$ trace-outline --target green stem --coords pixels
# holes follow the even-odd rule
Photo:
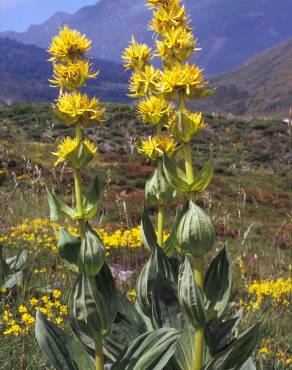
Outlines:
[[[103,347],[102,338],[101,340],[95,343],[95,354],[96,370],[104,370],[104,362]]]
[[[157,224],[157,241],[159,246],[162,246],[163,242],[164,230],[164,226],[165,214],[163,205],[158,207]],[[158,161],[158,168],[162,173],[163,171],[163,163],[161,158],[159,158]],[[161,135],[161,127],[159,123],[156,128],[157,135]]]
[[[81,177],[81,171],[76,169],[74,171],[75,190],[76,204],[77,214],[81,217],[84,213],[83,198],[82,186]],[[76,127],[75,136],[78,141],[82,140],[82,135],[81,124],[77,123]],[[79,226],[81,239],[85,238],[84,237],[85,229],[85,223],[84,219],[80,219],[79,222]]]
[[[164,218],[165,216],[164,211],[164,207],[160,206],[158,209],[158,217],[157,221],[158,225],[158,233],[157,237],[158,245],[161,246],[162,246],[163,242],[164,228]]]
[[[203,363],[204,339],[204,327],[196,327],[195,337],[194,360],[194,370],[201,370]],[[192,158],[191,147],[190,142],[183,144],[184,151],[185,165],[186,175],[189,183],[195,182],[194,170],[193,172]],[[203,292],[204,285],[203,266],[203,261],[202,257],[194,257],[193,271],[194,277],[197,284]],[[179,113],[181,130],[183,130],[182,122],[181,119],[182,113],[185,109],[185,104],[184,91],[179,91]],[[194,194],[189,193],[190,200],[194,198]]]

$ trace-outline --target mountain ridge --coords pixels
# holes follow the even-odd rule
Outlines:
[[[48,61],[48,55],[46,51],[36,46],[22,44],[17,41],[8,39],[0,38],[0,101],[7,103],[15,101],[36,102],[46,102],[53,101],[57,96],[58,90],[51,87],[48,81],[52,73],[52,66]],[[92,59],[93,68],[101,71],[95,80],[90,80],[85,89],[88,93],[96,95],[104,101],[121,102],[127,102],[130,100],[126,97],[129,75],[129,73],[125,72],[122,66],[115,63],[102,60]]]
[[[191,0],[184,0],[186,8],[192,16],[195,33],[203,50],[195,58],[196,62],[206,70],[209,75],[218,75],[234,68],[249,58],[265,49],[277,44],[292,36],[292,30],[290,26],[290,14],[292,14],[292,2],[288,0],[281,0],[281,7],[279,7],[279,0],[246,0],[242,2],[232,2],[228,0],[199,0],[195,2]],[[122,50],[127,46],[133,33],[139,42],[153,43],[152,32],[146,30],[146,25],[151,16],[151,12],[145,7],[146,0],[134,0],[130,2],[123,0],[101,0],[94,5],[85,6],[73,14],[59,12],[40,25],[33,25],[25,33],[9,32],[0,33],[0,36],[14,39],[27,44],[34,44],[43,48],[47,48],[52,36],[56,34],[60,26],[65,23],[72,27],[78,28],[81,32],[85,32],[92,41],[92,55],[100,59],[120,62]]]

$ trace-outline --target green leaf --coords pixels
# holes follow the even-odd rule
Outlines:
[[[186,99],[193,100],[195,100],[210,96],[211,95],[216,92],[217,89],[216,88],[210,89],[203,89],[197,88],[193,88],[190,90],[190,94],[185,94]]]
[[[243,365],[240,369],[241,370],[256,370],[256,367],[252,359],[253,358],[249,358]]]
[[[6,280],[10,273],[10,269],[8,265],[3,257],[3,248],[0,244],[0,286],[2,286]]]
[[[160,247],[156,247],[153,251],[149,259],[144,266],[138,278],[136,287],[137,293],[137,299],[141,309],[144,314],[149,317],[151,316],[152,297],[152,293],[153,285],[157,276],[158,272],[170,280],[175,281],[176,279],[176,275],[168,259]]]
[[[256,324],[240,335],[235,339],[231,343],[224,351],[218,353],[206,366],[203,370],[232,370],[240,368],[248,359],[255,348],[258,342],[260,334],[260,323]]]
[[[174,199],[175,193],[165,176],[162,168],[158,167],[154,171],[151,176],[146,183],[145,188],[145,197],[147,203],[156,206],[163,206],[170,203]]]
[[[60,200],[57,199],[48,188],[46,188],[49,206],[50,208],[50,219],[52,222],[56,222],[59,220],[59,216],[60,212],[66,215],[72,219],[76,219],[76,212],[70,207]]]
[[[75,273],[79,273],[78,262],[78,258],[80,250],[81,242],[80,238],[72,235],[63,229],[60,229],[60,235],[58,243],[59,253],[62,260],[65,266],[69,269]]]
[[[98,177],[96,176],[92,185],[84,196],[83,201],[84,211],[86,218],[91,218],[95,216],[97,212],[98,206],[98,202],[100,195],[100,185]]]
[[[170,257],[171,256],[172,256],[175,251],[177,246],[176,231],[178,225],[183,215],[186,211],[188,207],[187,203],[181,210],[177,210],[175,220],[173,226],[167,239],[164,243],[163,242],[162,248],[166,256]]]
[[[22,251],[18,251],[20,252],[16,255],[10,258],[8,258],[6,259],[6,263],[9,268],[9,270],[13,272],[17,272],[23,269],[27,261],[28,255],[27,249]]]
[[[171,185],[174,189],[180,192],[188,192],[190,189],[188,181],[185,173],[177,166],[171,161],[167,155],[164,155],[163,160],[163,162],[164,172],[167,180]]]
[[[177,285],[172,281],[167,279],[162,275],[158,273],[155,281],[153,286],[152,297],[152,319],[154,323],[154,328],[169,327],[180,329],[180,324],[178,320],[178,316],[180,313],[180,308],[177,295]]]
[[[195,328],[204,326],[207,320],[202,293],[194,278],[192,269],[189,261],[186,255],[184,261],[181,266],[179,274],[178,285],[178,297],[183,311],[190,322]]]
[[[107,357],[111,359],[112,362],[115,362],[120,355],[127,347],[129,343],[135,339],[140,335],[146,331],[145,324],[141,317],[136,310],[134,304],[127,299],[122,293],[118,291],[118,304],[117,313],[110,334],[104,340],[104,352]]]
[[[230,295],[231,288],[232,270],[228,259],[226,247],[224,247],[214,259],[211,264],[205,276],[204,289],[206,300],[206,309],[210,311],[215,311],[217,317],[220,317],[227,305]]]
[[[2,288],[12,289],[13,287],[17,285],[17,286],[21,286],[21,285],[23,281],[24,273],[23,275],[23,270],[21,270],[7,276],[5,281],[2,286]]]
[[[212,356],[216,355],[217,353],[225,349],[231,342],[234,338],[235,329],[236,329],[242,317],[243,309],[237,311],[235,315],[229,319],[226,319],[225,317],[209,321],[205,328],[205,336],[206,344],[208,345],[209,351]]]
[[[194,367],[194,351],[195,345],[194,341],[195,337],[195,328],[189,324],[188,319],[182,323],[182,331],[176,346],[176,350],[174,354],[173,361],[177,366],[179,370],[192,370]]]
[[[157,236],[151,221],[145,209],[143,211],[141,223],[141,230],[140,232],[144,247],[150,251],[153,251],[157,246],[158,248],[157,240]]]
[[[214,166],[214,161],[212,153],[210,153],[210,155],[209,159],[201,171],[199,175],[196,179],[190,186],[191,191],[201,192],[205,190],[211,181],[213,176]]]
[[[46,319],[43,314],[38,311],[36,317],[35,332],[37,341],[42,350],[46,355],[53,366],[58,370],[94,370],[95,366],[93,361],[83,348],[78,343],[74,342],[72,338],[53,323],[47,320]]]
[[[105,253],[106,255],[105,249],[99,236],[91,226],[86,221],[85,228],[85,236],[81,243],[80,251],[79,253],[78,264],[80,271],[84,271],[88,276],[95,276],[99,272],[103,265],[105,260]]]
[[[174,353],[180,332],[171,328],[164,328],[143,334],[134,341],[132,343],[114,366],[112,370],[162,370],[167,364]]]
[[[110,270],[105,262],[99,273],[94,277],[89,277],[84,273],[80,274],[76,282],[69,299],[69,316],[73,326],[88,336],[96,341],[105,336],[109,333],[115,317],[117,306],[117,299],[115,283]]]

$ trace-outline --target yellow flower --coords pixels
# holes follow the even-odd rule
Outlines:
[[[205,127],[205,123],[201,113],[193,113],[185,109],[180,115],[177,113],[172,115],[169,121],[168,128],[170,133],[174,138],[180,142],[184,142],[186,143],[190,141],[193,137],[196,134],[203,128]]]
[[[81,58],[84,54],[86,52],[91,49],[91,41],[87,39],[85,35],[81,35],[81,33],[75,29],[71,29],[66,25],[60,30],[59,35],[52,38],[52,42],[50,47],[48,51],[51,55],[50,61],[64,61],[73,60]]]
[[[26,313],[28,311],[26,307],[22,305],[20,305],[18,309],[19,312],[22,313]]]
[[[161,74],[160,83],[157,84],[157,90],[168,98],[177,98],[176,93],[181,90],[185,92],[189,96],[194,90],[198,89],[202,89],[206,84],[202,75],[202,70],[194,65],[176,63],[172,68],[165,68]]]
[[[127,69],[144,69],[151,59],[152,59],[151,48],[146,45],[145,43],[141,44],[137,43],[134,37],[132,35],[132,39],[131,43],[128,48],[125,49],[122,58],[124,62],[124,67]]]
[[[142,140],[138,148],[138,152],[153,160],[154,160],[166,154],[170,156],[173,154],[176,148],[176,144],[173,139],[167,136],[159,135],[160,136],[150,137],[149,136],[148,140]]]
[[[101,107],[98,98],[89,99],[86,94],[82,94],[78,92],[74,92],[70,93],[65,93],[60,95],[58,99],[54,108],[57,114],[64,120],[67,125],[71,125],[80,121],[82,125],[86,127],[91,125],[101,120],[101,118],[105,110]]]
[[[35,322],[35,318],[31,315],[27,313],[23,314],[21,317],[21,321],[27,325],[30,326],[34,324]]]
[[[48,81],[54,85],[58,86],[62,89],[66,89],[71,90],[77,89],[85,85],[85,80],[95,78],[98,74],[98,72],[93,72],[91,69],[92,65],[86,60],[78,60],[78,61],[65,64],[54,63],[53,68],[53,79]]]
[[[150,123],[154,125],[160,124],[162,120],[168,119],[167,118],[171,109],[171,104],[168,102],[162,99],[160,99],[154,96],[152,96],[138,103],[137,110],[138,114],[140,115],[145,123]]]
[[[59,290],[53,290],[52,294],[54,298],[59,298],[61,295],[61,291]],[[96,153],[96,148],[94,147],[92,143],[89,142],[90,146],[92,146],[95,150]]]
[[[149,92],[153,91],[159,81],[160,73],[161,72],[157,70],[151,65],[147,65],[144,70],[138,70],[134,71],[131,77],[130,85],[129,90],[133,93],[129,95],[132,97],[143,97]]]
[[[189,16],[186,14],[184,6],[180,7],[176,3],[175,5],[166,7],[159,7],[157,10],[153,12],[153,18],[149,24],[149,29],[155,31],[156,33],[164,35],[164,33],[171,30],[171,29],[175,29],[179,27],[184,27],[185,29],[190,31],[191,29],[189,26],[190,20]]]
[[[157,55],[160,56],[167,65],[178,62],[181,62],[189,59],[190,55],[194,52],[195,48],[195,41],[192,33],[184,28],[180,27],[175,29],[173,28],[165,33],[163,40],[156,40],[157,51]]]
[[[69,137],[66,137],[58,146],[58,151],[56,152],[51,153],[59,158],[57,160],[55,163],[55,167],[59,164],[67,161],[70,155],[77,147],[79,143],[79,141],[75,138],[73,139]],[[97,151],[97,147],[92,143],[88,140],[86,139],[84,140],[83,141],[83,145],[84,144],[91,154],[93,156],[95,155]],[[53,291],[53,295],[55,298],[59,298],[54,296],[57,294],[57,291]]]
[[[55,321],[57,325],[58,325],[62,324],[63,320],[63,318],[61,317],[56,317]]]
[[[39,303],[38,299],[34,298],[31,298],[29,301],[30,305],[35,306]]]

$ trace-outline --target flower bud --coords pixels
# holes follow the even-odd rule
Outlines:
[[[215,230],[211,220],[209,216],[201,208],[191,201],[189,203],[184,207],[182,211],[183,213],[178,224],[176,231],[176,236],[177,242],[179,246],[184,252],[192,255],[197,257],[202,256],[212,249],[215,239]]]

